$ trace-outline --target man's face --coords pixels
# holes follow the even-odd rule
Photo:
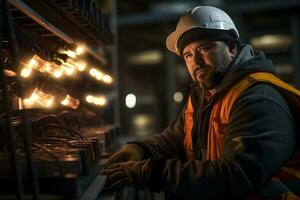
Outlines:
[[[236,47],[233,43],[228,45],[225,42],[219,41],[203,40],[199,40],[191,43],[184,48],[182,54],[189,72],[193,80],[198,83],[201,89],[205,90],[209,90],[215,88],[223,76],[226,70],[233,58],[236,54]]]

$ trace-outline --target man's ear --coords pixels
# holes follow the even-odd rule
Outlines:
[[[235,42],[229,41],[227,44],[229,48],[229,53],[230,53],[232,58],[234,58],[236,56],[237,52],[237,44]]]

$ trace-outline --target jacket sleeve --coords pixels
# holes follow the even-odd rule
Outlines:
[[[235,103],[231,111],[230,119],[225,143],[222,155],[219,160],[212,161],[208,161],[191,160],[185,163],[177,159],[153,161],[152,170],[152,180],[150,180],[150,190],[157,191],[162,188],[169,196],[173,195],[185,199],[237,199],[244,198],[259,190],[264,183],[268,180],[291,155],[294,147],[295,133],[294,122],[287,104],[278,91],[271,86],[264,84],[260,84],[249,89],[243,93]]]
[[[185,156],[184,145],[183,147],[184,139],[184,112],[185,108],[183,110],[175,120],[169,124],[167,128],[162,132],[148,137],[143,141],[139,142],[131,142],[138,145],[139,145],[143,153],[143,157],[144,159],[151,158],[159,159],[178,158]]]

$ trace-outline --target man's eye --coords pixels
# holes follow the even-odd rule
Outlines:
[[[190,54],[185,54],[184,57],[186,59],[190,58],[192,55],[193,54],[188,53]]]
[[[207,46],[202,46],[198,48],[198,52],[201,52],[206,51],[210,48]]]

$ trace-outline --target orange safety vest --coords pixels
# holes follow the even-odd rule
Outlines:
[[[207,160],[216,160],[221,157],[227,132],[231,108],[241,93],[255,83],[260,82],[267,83],[275,86],[280,89],[281,94],[284,96],[290,107],[293,115],[296,122],[300,122],[300,91],[299,91],[281,80],[272,74],[263,72],[257,72],[249,75],[231,88],[221,99],[217,101],[213,107],[210,117],[207,142]],[[296,179],[300,182],[300,141],[297,141],[297,148],[291,159],[280,169],[278,174],[271,181],[291,180]],[[184,143],[188,159],[194,159],[194,156],[192,148],[192,139],[193,117],[194,109],[192,105],[191,99],[189,96],[187,107],[185,111],[185,138]],[[286,192],[281,195],[280,199],[300,199],[300,198],[289,192]],[[298,133],[300,134],[300,125],[296,124]]]

